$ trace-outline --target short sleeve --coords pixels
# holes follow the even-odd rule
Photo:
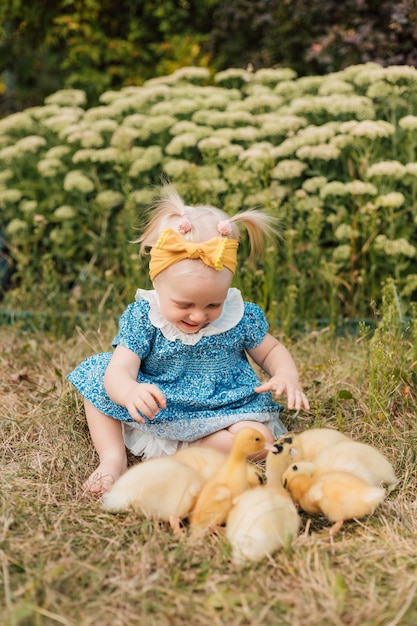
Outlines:
[[[260,307],[253,303],[245,302],[245,312],[242,320],[244,336],[244,345],[245,349],[253,349],[261,343],[268,331],[269,326],[264,313]]]
[[[125,310],[120,318],[118,332],[113,340],[112,345],[114,349],[118,345],[124,346],[138,355],[141,360],[145,358],[149,353],[155,336],[156,330],[154,326],[150,322],[148,314],[149,310],[149,303],[142,299],[141,301],[130,304]]]

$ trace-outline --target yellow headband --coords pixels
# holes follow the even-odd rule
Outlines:
[[[205,242],[196,243],[185,241],[180,234],[171,229],[167,228],[161,234],[155,246],[152,247],[150,253],[151,258],[149,266],[149,273],[152,280],[160,273],[172,265],[184,259],[199,259],[208,266],[220,271],[226,268],[234,273],[237,265],[237,256],[238,240],[218,237]]]

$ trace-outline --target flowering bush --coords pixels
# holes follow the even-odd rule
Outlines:
[[[145,264],[131,243],[141,222],[141,214],[152,200],[162,177],[170,178],[188,203],[211,203],[231,213],[251,207],[262,207],[281,221],[282,240],[268,248],[263,264],[247,260],[247,242],[241,242],[241,263],[235,284],[267,310],[272,323],[278,318],[288,331],[300,319],[367,317],[380,300],[382,282],[393,277],[407,312],[408,302],[416,297],[417,161],[417,70],[409,66],[355,65],[334,74],[299,78],[290,70],[225,70],[211,78],[204,68],[183,68],[166,77],[149,80],[143,86],[102,93],[100,106],[85,109],[85,95],[78,90],[61,90],[48,97],[43,105],[0,119],[0,227],[4,231],[13,265],[12,284],[3,296],[4,306],[49,307],[64,311],[118,310],[133,297],[136,286],[149,286]]]

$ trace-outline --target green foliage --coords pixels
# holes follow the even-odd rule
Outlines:
[[[328,74],[351,65],[374,61],[386,66],[397,64],[417,65],[417,10],[414,0],[370,0],[341,2],[337,0],[230,0],[226,3],[219,0],[160,0],[156,2],[141,0],[119,0],[116,11],[111,0],[45,0],[35,3],[24,0],[4,0],[0,5],[0,63],[4,92],[1,104],[3,114],[42,102],[44,97],[60,88],[74,88],[86,90],[89,105],[95,105],[100,94],[105,90],[140,84],[153,77],[169,74],[181,67],[191,65],[209,67],[214,72],[233,67],[290,67],[300,75]]]
[[[386,422],[392,415],[397,413],[396,400],[400,389],[406,401],[416,380],[417,370],[417,364],[413,357],[417,348],[416,338],[413,332],[414,319],[409,322],[405,321],[399,296],[393,280],[388,278],[382,289],[382,299],[377,328],[368,343],[369,377],[369,384],[371,417],[376,423]]]
[[[3,34],[0,38],[0,67],[7,69],[7,96],[14,102],[4,104],[6,108],[38,103],[47,95],[60,87],[84,89],[91,105],[96,104],[100,94],[107,89],[116,89],[128,85],[139,85],[154,75],[169,73],[185,65],[206,65],[209,57],[201,48],[207,38],[205,29],[211,10],[211,4],[188,1],[179,3],[174,0],[164,0],[157,3],[138,0],[122,0],[118,3],[116,16],[113,2],[109,0],[63,0],[42,2],[35,5],[24,0],[7,0],[0,6],[0,24],[3,28]]]
[[[281,31],[281,25],[274,15],[275,7],[280,4],[275,0],[229,0],[229,2],[217,2],[209,35],[209,48],[212,58],[212,64],[218,69],[224,69],[230,67],[244,67],[251,66],[255,68],[270,66],[277,62],[281,62],[273,53],[271,42]]]
[[[256,72],[234,69],[218,72],[211,81],[208,69],[188,66],[169,75],[147,81],[143,85],[103,92],[98,107],[88,107],[84,90],[60,90],[47,98],[44,104],[7,117],[0,121],[0,202],[2,222],[13,263],[13,284],[5,295],[5,305],[19,308],[53,306],[58,310],[88,311],[120,308],[120,299],[131,300],[137,286],[149,286],[146,264],[139,259],[133,241],[141,224],[141,214],[153,199],[163,175],[173,182],[188,204],[211,203],[231,213],[247,208],[260,206],[279,219],[283,239],[267,248],[263,263],[249,261],[247,243],[243,237],[240,249],[240,269],[234,281],[248,299],[256,300],[267,312],[272,326],[279,320],[287,333],[297,326],[297,318],[310,324],[319,319],[335,324],[342,318],[368,318],[381,303],[381,285],[392,278],[406,317],[417,292],[417,275],[415,271],[417,216],[417,69],[407,66],[384,67],[366,63],[327,76],[297,77],[291,69],[261,69]]]

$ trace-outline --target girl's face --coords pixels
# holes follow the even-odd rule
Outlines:
[[[200,260],[183,260],[169,267],[156,277],[154,281],[154,286],[158,294],[161,312],[165,319],[176,326],[181,331],[188,334],[196,333],[206,326],[220,317],[233,277],[232,273],[227,269],[220,271],[205,266]]]

